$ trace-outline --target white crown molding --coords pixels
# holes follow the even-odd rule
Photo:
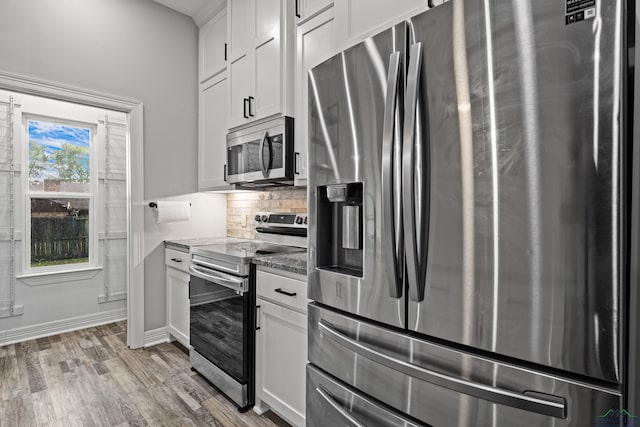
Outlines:
[[[197,12],[195,14],[192,18],[198,27],[201,27],[209,21],[226,8],[226,2],[223,0],[214,0],[207,2],[207,4]]]
[[[12,329],[0,332],[0,346],[21,342],[54,335],[115,322],[127,319],[127,308],[121,308],[104,312],[39,324]]]

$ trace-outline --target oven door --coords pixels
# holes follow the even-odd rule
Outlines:
[[[192,264],[189,289],[190,305],[190,343],[192,348],[209,361],[222,370],[241,384],[247,384],[250,376],[251,351],[252,319],[251,295],[248,291],[248,278],[229,275],[198,265]]]

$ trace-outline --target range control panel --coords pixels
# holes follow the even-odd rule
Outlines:
[[[275,228],[285,227],[289,228],[293,227],[298,228],[307,228],[308,219],[307,214],[283,213],[257,212],[254,218],[256,227]]]

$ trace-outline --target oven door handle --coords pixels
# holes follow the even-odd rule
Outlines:
[[[238,278],[222,273],[192,264],[189,269],[191,275],[234,290],[241,292],[248,292],[248,286],[247,279]]]

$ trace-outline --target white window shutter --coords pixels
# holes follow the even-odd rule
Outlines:
[[[103,184],[104,216],[104,302],[122,299],[126,296],[127,286],[127,201],[127,123],[120,119],[106,115],[104,121],[105,126],[104,137],[104,177]]]
[[[14,316],[15,302],[15,283],[16,279],[15,268],[15,187],[14,139],[13,133],[15,114],[15,106],[14,97],[6,99],[0,99],[0,317]]]

